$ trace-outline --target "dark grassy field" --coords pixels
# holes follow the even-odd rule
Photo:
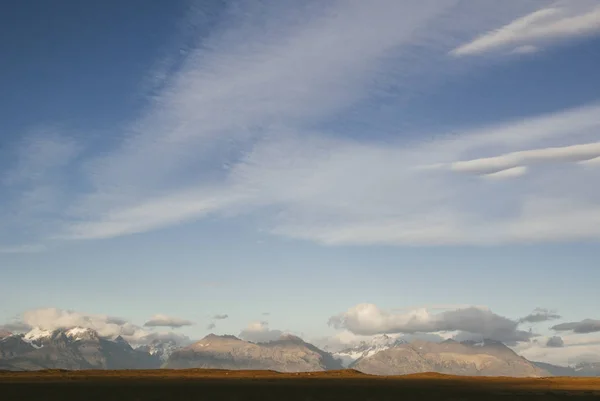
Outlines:
[[[170,370],[148,371],[78,371],[0,372],[0,401],[57,400],[63,401],[78,400],[92,401],[201,400],[296,400],[300,401],[335,400],[519,400],[600,399],[600,378],[555,378],[533,379],[457,377],[434,374],[413,375],[394,377],[375,377],[348,370],[307,374],[284,374],[266,371]]]

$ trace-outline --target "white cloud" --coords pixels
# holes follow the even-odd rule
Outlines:
[[[179,318],[165,315],[161,314],[153,315],[150,320],[143,324],[146,327],[163,327],[178,328],[193,325],[191,321]]]
[[[500,28],[482,35],[470,42],[462,45],[452,50],[451,55],[460,56],[479,54],[507,46],[518,46],[517,49],[528,52],[536,47],[531,43],[539,44],[564,38],[570,38],[600,33],[600,7],[596,1],[567,1],[555,7],[541,9],[519,18]]]
[[[264,321],[259,321],[250,323],[247,328],[246,328],[240,332],[239,337],[244,340],[254,342],[256,343],[263,342],[277,341],[284,333],[283,331],[274,329],[270,329],[268,322]]]
[[[584,166],[591,167],[595,167],[600,166],[600,157],[597,157],[592,159],[581,161],[578,163]]]
[[[491,173],[483,174],[482,177],[489,179],[503,179],[510,178],[519,177],[526,174],[527,170],[527,166],[517,166],[506,169]]]
[[[508,153],[498,156],[455,162],[450,164],[449,168],[454,171],[467,173],[482,174],[490,174],[520,167],[527,164],[584,161],[600,157],[600,141],[595,143],[579,144],[567,146],[527,150]]]
[[[359,335],[368,335],[390,333],[402,333],[406,334],[423,333],[434,333],[446,331],[460,331],[478,335],[484,338],[506,342],[527,341],[532,335],[518,329],[518,322],[498,315],[488,309],[474,307],[452,310],[434,314],[425,309],[415,310],[403,314],[384,311],[372,304],[359,304],[338,315],[331,318],[329,324],[337,328],[342,328]]]

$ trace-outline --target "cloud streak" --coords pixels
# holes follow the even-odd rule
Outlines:
[[[554,320],[562,318],[561,316],[554,311],[544,308],[536,308],[532,313],[519,319],[519,323],[537,323]]]
[[[500,28],[491,31],[479,37],[452,50],[450,54],[457,56],[475,55],[510,46],[528,50],[534,48],[531,43],[543,43],[560,39],[579,37],[600,33],[600,8],[597,3],[588,1],[589,2],[563,2],[560,6],[541,9],[519,18]]]
[[[496,173],[516,168],[527,165],[542,163],[573,162],[578,162],[587,161],[595,158],[600,157],[600,142],[582,144],[560,147],[547,148],[513,152],[497,156],[470,160],[451,163],[448,167],[454,171],[463,173],[482,174],[487,174]]]
[[[552,330],[559,331],[571,331],[574,333],[582,334],[600,332],[600,320],[590,319],[586,319],[576,322],[572,322],[562,323],[551,327]]]
[[[193,325],[193,322],[183,319],[175,317],[159,314],[152,316],[152,318],[143,324],[146,327],[162,327],[179,328]]]

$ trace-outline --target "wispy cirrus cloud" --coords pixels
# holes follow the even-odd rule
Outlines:
[[[268,7],[252,2],[229,11],[227,22],[199,41],[198,47],[190,49],[180,68],[164,81],[158,94],[141,117],[125,127],[124,142],[105,157],[93,158],[83,163],[83,170],[90,179],[91,192],[78,195],[67,211],[72,220],[58,238],[105,238],[142,232],[199,218],[243,203],[253,204],[247,193],[223,191],[223,181],[228,175],[227,166],[232,165],[250,151],[254,142],[272,134],[273,127],[289,128],[313,124],[369,96],[372,89],[378,85],[376,76],[386,80],[390,69],[382,67],[391,55],[405,66],[416,64],[410,48],[431,23],[451,7],[452,3],[426,1],[403,3],[380,1],[368,6],[360,2],[333,2],[313,7],[278,7],[271,3]]]
[[[533,44],[541,44],[562,39],[578,37],[595,34],[600,34],[600,7],[596,1],[562,1],[555,4],[551,7],[539,9],[527,15],[518,18],[506,25],[482,35],[454,49],[450,53],[455,56],[474,55],[512,46],[515,53],[528,53],[535,52],[538,48]]]
[[[62,218],[62,206],[69,202],[68,188],[71,177],[71,168],[82,151],[82,147],[77,141],[63,133],[60,127],[37,127],[30,130],[19,142],[3,147],[0,157],[2,160],[0,176],[0,253],[33,253],[45,250],[44,237],[59,228]],[[7,167],[6,162],[10,163]]]
[[[491,2],[484,7],[471,6],[481,18],[466,18],[464,3],[432,1],[402,2],[383,0],[368,4],[359,1],[320,3],[282,7],[275,3],[245,3],[226,12],[226,20],[187,49],[179,68],[170,68],[145,109],[120,129],[120,140],[105,152],[88,155],[76,165],[78,184],[56,198],[61,200],[51,231],[54,239],[103,239],[150,231],[211,216],[251,213],[261,217],[261,229],[269,233],[331,245],[362,244],[418,245],[506,243],[600,238],[599,192],[584,183],[598,177],[593,158],[577,160],[584,164],[560,163],[562,156],[548,156],[549,149],[566,149],[570,152],[596,143],[600,107],[595,104],[519,120],[431,134],[433,138],[406,131],[395,141],[377,142],[365,134],[361,140],[349,139],[344,133],[322,127],[355,105],[384,91],[387,86],[408,87],[410,72],[431,69],[432,59],[438,60],[459,43],[450,33],[473,34],[473,21],[494,21],[500,7]],[[458,174],[450,166],[465,166],[468,174]],[[469,174],[478,174],[487,179],[475,182]],[[512,10],[502,17],[514,17]],[[546,185],[551,175],[554,185]],[[48,222],[45,215],[38,225]]]

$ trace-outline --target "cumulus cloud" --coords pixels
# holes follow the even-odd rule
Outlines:
[[[178,328],[193,325],[193,322],[183,319],[160,314],[158,314],[153,316],[150,320],[143,324],[146,327],[163,327]]]
[[[559,319],[562,317],[554,311],[544,308],[536,308],[532,313],[526,316],[519,319],[519,323],[537,323],[542,322]]]
[[[240,338],[245,340],[257,343],[264,342],[268,342],[278,340],[284,333],[283,331],[274,329],[270,329],[268,322],[264,321],[257,322],[249,323],[248,327],[241,331],[239,335]]]
[[[383,311],[373,304],[358,304],[342,314],[331,317],[328,324],[338,329],[346,329],[355,334],[364,335],[369,335],[385,333],[399,333],[412,334],[421,332],[426,333],[450,331],[461,331],[476,334],[485,338],[510,343],[521,341],[528,341],[533,334],[518,329],[518,322],[498,315],[488,309],[473,307],[448,311],[432,314],[426,309],[417,310],[402,314]]]
[[[600,332],[600,320],[589,319],[585,319],[578,322],[568,322],[559,324],[551,327],[552,330],[559,331],[571,331],[574,333],[589,333]]]
[[[214,315],[213,318],[215,320],[223,320],[228,318],[229,316],[226,314],[216,314],[218,315]]]
[[[547,339],[546,346],[549,347],[556,347],[554,348],[562,347],[564,346],[564,342],[562,338],[559,336],[554,336]]]
[[[212,329],[216,328],[216,324],[214,323],[210,323],[206,326],[206,330],[214,330]]]
[[[541,9],[519,18],[500,28],[491,31],[475,39],[452,50],[451,55],[458,56],[474,55],[509,46],[520,48],[527,48],[534,47],[532,43],[541,44],[565,38],[572,38],[600,33],[600,8],[597,3],[592,1],[568,2],[563,2],[554,7]]]

